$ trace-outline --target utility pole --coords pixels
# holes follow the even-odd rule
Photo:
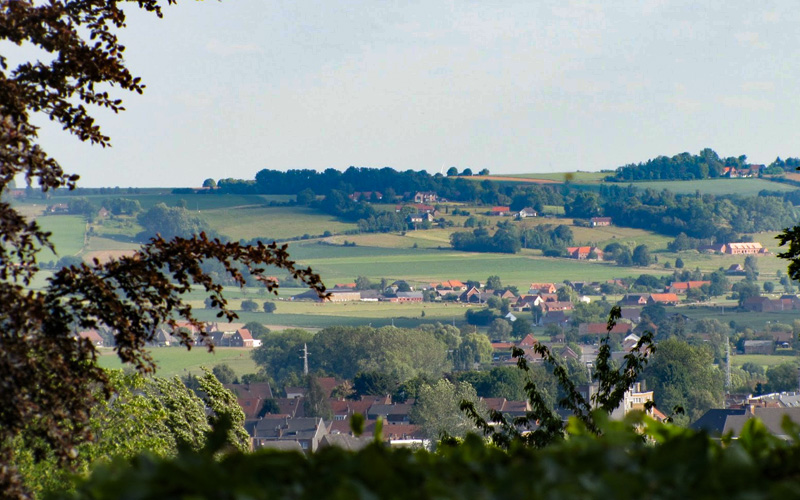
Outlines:
[[[727,393],[730,394],[732,382],[731,377],[731,370],[730,347],[730,340],[729,336],[726,336],[726,385]]]
[[[303,371],[304,375],[308,375],[308,356],[307,343],[304,343],[304,346],[302,351],[303,355],[300,357],[304,362],[304,366]]]

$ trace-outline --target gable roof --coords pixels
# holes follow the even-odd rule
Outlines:
[[[709,285],[712,283],[709,281],[688,281],[684,282],[673,282],[670,287],[677,290],[685,290],[701,288],[704,285]]]
[[[237,332],[243,340],[253,340],[253,338],[251,334],[248,329],[241,328],[241,329],[236,330],[236,334]]]
[[[584,323],[579,326],[579,333],[582,335],[603,335],[608,334],[607,323]],[[632,329],[632,324],[621,322],[615,324],[610,333],[619,334],[617,333],[628,334]]]
[[[78,335],[82,338],[88,339],[95,344],[100,343],[104,343],[104,339],[97,331],[92,329],[93,330],[87,330],[79,332]]]
[[[650,294],[650,298],[655,302],[666,302],[664,303],[673,302],[677,303],[677,302],[681,301],[675,293],[654,293]]]

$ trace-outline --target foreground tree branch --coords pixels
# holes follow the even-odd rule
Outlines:
[[[117,112],[124,110],[121,99],[108,92],[114,90],[142,93],[145,85],[128,70],[116,32],[125,27],[124,0],[47,0],[0,0],[0,41],[24,47],[38,57],[10,67],[8,53],[0,54],[0,489],[7,498],[28,496],[15,467],[14,444],[25,446],[37,460],[53,454],[63,464],[75,459],[78,444],[92,440],[88,413],[97,400],[110,394],[107,376],[97,363],[97,352],[91,342],[76,335],[77,328],[112,327],[119,357],[145,374],[154,371],[153,361],[144,349],[159,324],[173,325],[181,318],[202,329],[182,295],[197,286],[205,291],[221,316],[231,320],[237,316],[228,306],[222,290],[201,267],[202,261],[218,260],[236,283],[245,284],[242,267],[258,278],[268,266],[284,269],[325,297],[325,290],[318,276],[309,269],[300,269],[289,258],[285,246],[267,245],[245,246],[208,239],[205,235],[167,241],[157,237],[134,255],[105,263],[85,264],[60,270],[41,291],[27,289],[38,272],[37,253],[43,248],[54,250],[47,233],[34,221],[27,220],[4,198],[17,177],[45,192],[60,188],[74,189],[79,176],[67,173],[40,145],[32,117],[47,118],[82,141],[109,147],[111,139],[103,133],[90,112],[98,107]],[[126,2],[162,17],[161,4],[174,4],[176,0],[130,0]],[[191,348],[192,338],[177,330],[183,344]],[[261,280],[271,292],[278,286],[273,282]]]

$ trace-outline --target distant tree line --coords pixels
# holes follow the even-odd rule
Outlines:
[[[451,234],[451,246],[455,249],[464,251],[481,252],[516,253],[522,248],[541,249],[546,256],[563,256],[566,252],[566,247],[574,243],[573,233],[569,227],[565,225],[556,226],[548,224],[537,225],[531,228],[521,229],[508,222],[501,222],[493,235],[484,227],[479,227],[471,231],[456,232]]]
[[[749,167],[746,155],[735,157],[721,158],[716,152],[709,148],[705,148],[696,155],[685,152],[670,157],[666,156],[659,156],[642,163],[630,164],[618,167],[613,175],[606,177],[606,181],[617,182],[628,182],[658,180],[696,180],[722,177],[727,166],[740,169]],[[784,161],[778,156],[762,173],[769,175],[780,174],[793,171],[800,167],[800,158],[788,158]]]
[[[578,192],[568,194],[565,209],[568,216],[585,217],[586,212],[595,212],[612,218],[615,225],[645,229],[662,234],[678,236],[681,232],[692,238],[713,238],[717,242],[741,241],[739,234],[775,230],[793,225],[798,215],[792,203],[779,196],[744,196],[736,195],[716,196],[708,194],[680,195],[666,190],[656,191],[651,189],[639,190],[631,186],[625,187],[613,186],[602,186],[598,192]]]

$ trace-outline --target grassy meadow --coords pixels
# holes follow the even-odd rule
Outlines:
[[[249,354],[252,349],[218,347],[211,354],[203,347],[194,348],[189,351],[184,347],[177,346],[173,347],[158,347],[148,348],[157,365],[156,375],[162,377],[185,376],[190,374],[201,375],[203,367],[211,369],[218,364],[227,364],[239,375],[258,372],[258,367]],[[121,369],[125,367],[111,348],[104,348],[99,358],[100,366],[110,369]]]
[[[732,366],[740,367],[744,364],[748,362],[763,366],[765,369],[777,365],[788,362],[796,362],[798,358],[796,356],[780,355],[744,355],[739,354],[731,356],[731,362]]]
[[[356,224],[343,222],[331,216],[306,207],[274,207],[258,205],[249,205],[201,211],[201,217],[207,221],[209,225],[220,233],[234,240],[259,238],[282,239],[306,235],[320,235],[327,231],[335,233],[358,228]]]
[[[720,195],[737,194],[750,196],[757,195],[761,190],[774,191],[795,191],[797,187],[764,179],[754,178],[747,178],[735,179],[722,178],[687,181],[644,181],[632,183],[633,186],[640,189],[667,190],[680,194],[690,194],[698,191],[704,194]],[[617,183],[621,185],[629,185],[625,183]]]
[[[43,262],[54,261],[61,257],[78,255],[84,250],[85,234],[87,225],[85,220],[82,216],[68,215],[49,215],[37,218],[37,221],[42,229],[51,233],[51,241],[55,247],[57,255],[48,250],[43,250],[38,259]]]

